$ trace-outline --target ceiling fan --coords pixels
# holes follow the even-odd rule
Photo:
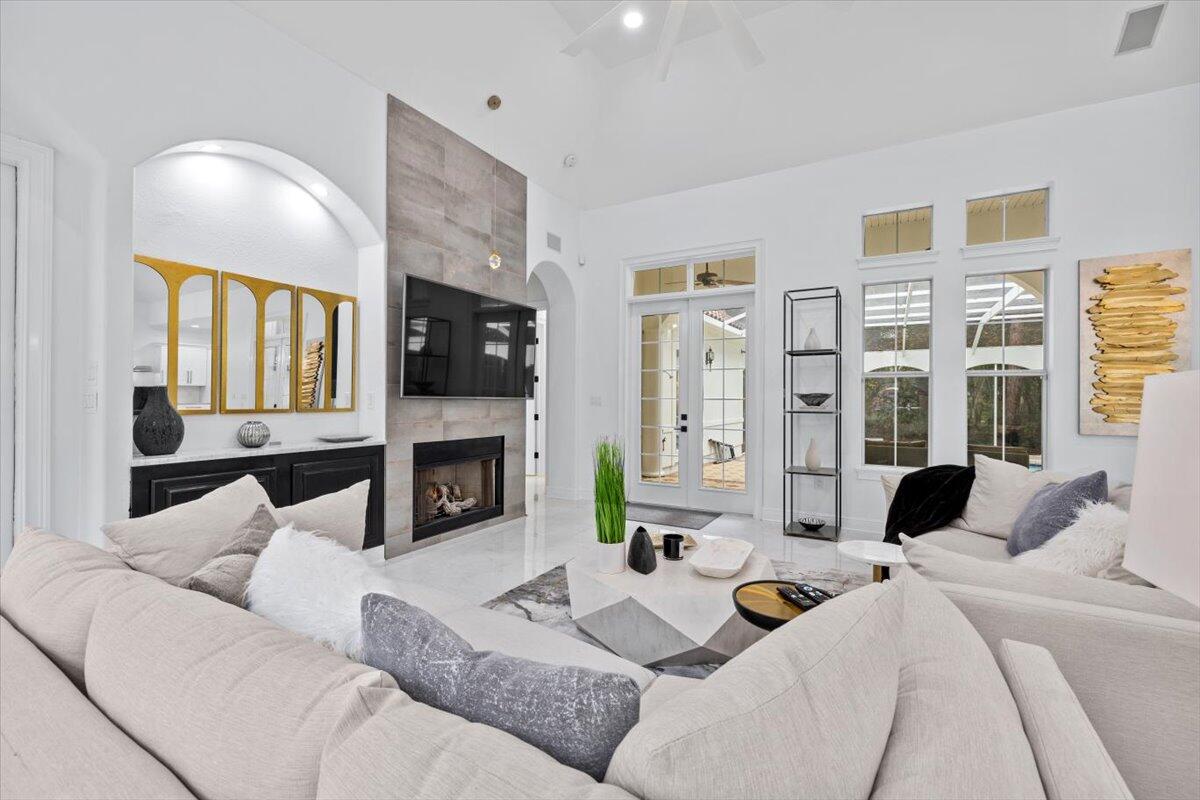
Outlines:
[[[745,69],[750,69],[764,63],[765,57],[755,41],[733,0],[694,0],[697,4],[706,3],[713,11],[735,52]],[[671,0],[669,5],[654,55],[653,70],[656,79],[661,82],[666,80],[673,50],[678,42],[686,13],[693,0]],[[628,11],[636,10],[634,0],[625,0],[616,4],[569,43],[561,52],[575,57]]]

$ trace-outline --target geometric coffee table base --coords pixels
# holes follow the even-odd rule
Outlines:
[[[766,632],[750,625],[739,616],[733,616],[705,642],[696,643],[630,597],[573,620],[578,627],[607,646],[622,657],[647,667],[725,663],[764,636]]]

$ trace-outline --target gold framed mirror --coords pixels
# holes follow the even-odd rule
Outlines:
[[[181,414],[208,414],[217,412],[218,340],[219,306],[217,288],[218,273],[215,269],[134,254],[134,306],[133,367],[135,385],[166,385],[169,400]]]
[[[356,407],[358,322],[356,297],[297,286],[296,295],[297,336],[294,369],[296,410],[303,412],[330,411],[353,411]]]
[[[293,352],[295,337],[295,287],[288,284],[227,272],[221,274],[222,325],[221,330],[221,413],[283,413],[293,410],[292,389]]]

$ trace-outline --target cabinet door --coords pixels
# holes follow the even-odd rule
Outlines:
[[[182,346],[180,350],[179,385],[204,386],[208,384],[208,377],[210,365],[209,356],[210,351],[206,348],[197,346]]]

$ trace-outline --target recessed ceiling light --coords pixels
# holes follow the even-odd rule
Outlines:
[[[308,187],[310,192],[315,196],[319,198],[326,198],[328,194],[328,188],[322,183],[318,182],[312,184]]]
[[[641,27],[644,21],[643,15],[640,11],[634,10],[629,10],[623,17],[623,24],[630,29],[636,29]]]
[[[221,145],[213,143],[208,144],[204,145],[200,148],[201,152],[210,153],[214,153],[219,152],[223,149]]]

